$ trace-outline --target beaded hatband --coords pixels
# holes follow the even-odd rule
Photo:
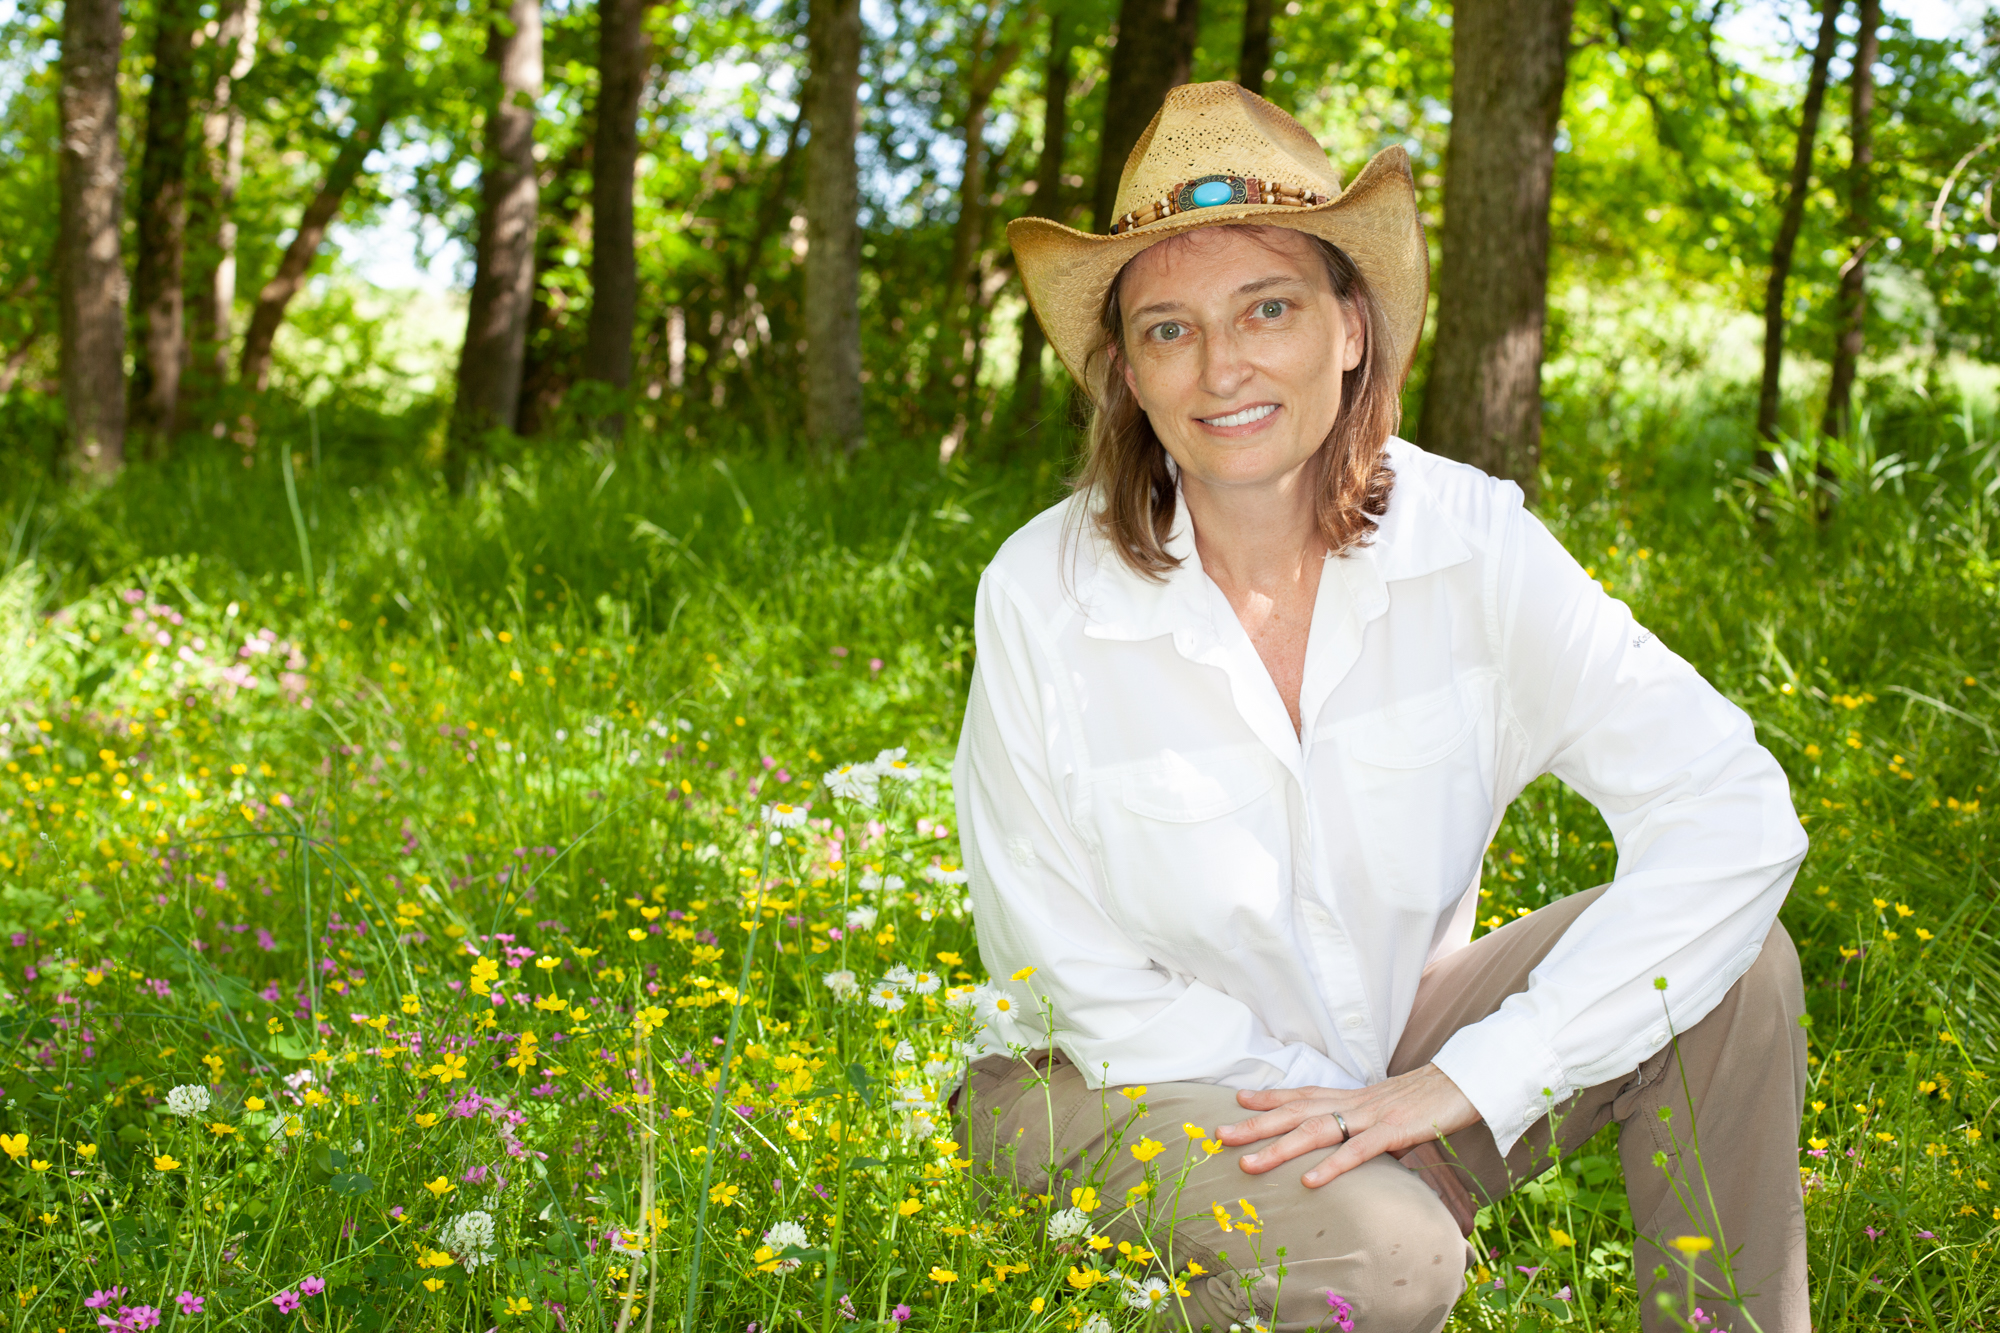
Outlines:
[[[1173,186],[1164,198],[1158,199],[1146,210],[1123,213],[1108,233],[1115,236],[1171,216],[1198,208],[1228,204],[1271,204],[1304,207],[1312,207],[1331,202],[1331,197],[1311,190],[1301,190],[1278,182],[1218,174],[1192,179]]]

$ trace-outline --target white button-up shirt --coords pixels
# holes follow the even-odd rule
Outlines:
[[[1426,964],[1470,942],[1483,856],[1510,802],[1539,774],[1554,773],[1602,811],[1619,850],[1612,887],[1574,922],[1515,996],[1447,1041],[1434,1060],[1479,1110],[1503,1152],[1555,1101],[1628,1072],[1709,1011],[1755,958],[1807,847],[1782,768],[1754,738],[1751,720],[1631,617],[1523,507],[1518,487],[1391,440],[1395,487],[1372,543],[1326,561],[1314,607],[1300,696],[1301,736],[1228,600],[1202,570],[1184,504],[1166,548],[1184,564],[1159,583],[1132,573],[1085,524],[1063,531],[1075,498],[1033,519],[1003,546],[981,578],[976,611],[977,659],[953,781],[983,960],[1014,1010],[987,1010],[993,1046],[1061,1047],[1094,1085],[1199,1081],[1237,1088],[1360,1087],[1385,1078]]]

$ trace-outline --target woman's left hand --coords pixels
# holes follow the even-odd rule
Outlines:
[[[1301,1182],[1316,1189],[1383,1152],[1399,1154],[1416,1145],[1447,1135],[1480,1121],[1480,1114],[1452,1080],[1432,1063],[1357,1091],[1312,1087],[1238,1092],[1239,1104],[1260,1114],[1217,1130],[1224,1144],[1238,1145],[1276,1138],[1275,1142],[1240,1159],[1243,1170],[1258,1175],[1307,1153],[1338,1144],[1337,1150],[1304,1174]],[[1345,1121],[1347,1133],[1343,1134],[1335,1112]]]

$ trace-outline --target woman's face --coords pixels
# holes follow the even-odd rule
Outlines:
[[[1290,229],[1202,228],[1143,251],[1124,269],[1118,296],[1124,325],[1123,373],[1160,440],[1181,469],[1184,483],[1221,488],[1258,488],[1280,482],[1306,466],[1329,435],[1340,410],[1342,374],[1358,365],[1363,351],[1362,325],[1346,317],[1317,250],[1307,237]]]

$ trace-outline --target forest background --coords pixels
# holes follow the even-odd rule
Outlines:
[[[1990,10],[1933,8],[1913,17],[1868,4],[1491,4],[1459,10],[1427,0],[1354,6],[1261,0],[896,4],[531,4],[96,0],[88,5],[11,4],[5,9],[0,200],[0,423],[15,467],[103,474],[217,439],[254,452],[260,423],[291,422],[310,405],[345,454],[463,470],[521,439],[671,438],[711,450],[810,438],[822,452],[1065,456],[1075,418],[1061,372],[1025,313],[1002,229],[1030,212],[1102,230],[1123,157],[1168,86],[1187,79],[1238,78],[1306,120],[1348,175],[1386,145],[1408,148],[1438,265],[1431,332],[1410,384],[1407,434],[1535,486],[1544,367],[1557,412],[1619,386],[1697,372],[1718,393],[1756,384],[1751,431],[1839,426],[1860,369],[1930,394],[2000,357],[1995,241],[1996,20]]]

